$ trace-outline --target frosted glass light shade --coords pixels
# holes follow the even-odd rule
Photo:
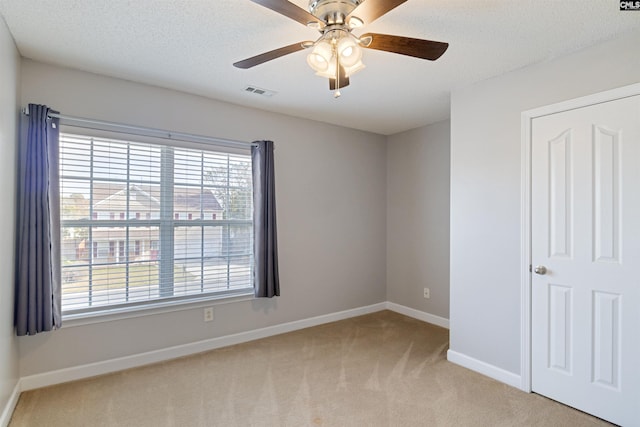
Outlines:
[[[323,77],[330,78],[335,78],[336,74],[336,66],[335,59],[328,64],[328,65],[327,69],[323,71],[318,71],[317,70],[316,75]]]
[[[352,37],[343,37],[338,43],[337,49],[342,66],[346,68],[352,67],[360,62],[362,57],[362,50]]]
[[[332,60],[332,49],[330,44],[325,41],[321,41],[314,47],[312,51],[307,57],[307,62],[312,69],[318,73],[322,73],[327,71],[333,61]]]
[[[350,77],[351,76],[366,67],[365,66],[362,62],[363,61],[358,61],[357,63],[350,67],[344,67],[345,69],[345,73],[346,77]]]
[[[316,43],[311,52],[307,57],[307,63],[316,73],[319,76],[331,79],[335,79],[337,74],[336,69],[338,61],[342,68],[341,72],[347,77],[351,76],[365,67],[361,60],[363,55],[362,49],[356,40],[352,35],[348,34],[343,36],[338,40],[334,39],[331,41],[324,39]]]

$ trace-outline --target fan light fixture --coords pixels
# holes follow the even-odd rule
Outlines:
[[[288,0],[251,0],[251,1],[320,32],[320,37],[315,41],[303,41],[266,52],[234,63],[235,67],[246,69],[304,49],[311,50],[307,57],[307,63],[318,76],[329,78],[329,89],[334,91],[334,97],[340,97],[340,89],[350,84],[349,77],[365,67],[362,62],[363,48],[389,52],[432,61],[437,59],[449,48],[447,43],[421,39],[376,33],[368,33],[357,36],[352,34],[352,30],[362,27],[365,23],[370,23],[408,0],[309,0],[308,12]]]
[[[358,39],[349,32],[341,31],[334,31],[326,34],[315,43],[311,52],[307,57],[307,63],[316,73],[316,75],[332,79],[340,80],[340,73],[344,73],[344,77],[349,77],[366,67],[362,62],[362,50]]]

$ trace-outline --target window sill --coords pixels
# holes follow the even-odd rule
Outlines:
[[[218,305],[250,300],[254,299],[253,291],[247,291],[249,292],[231,295],[212,296],[190,299],[186,301],[179,301],[161,302],[133,307],[124,307],[116,309],[112,309],[106,308],[103,310],[86,313],[63,315],[62,322],[62,328],[68,328],[93,324],[154,315],[173,312],[182,311]]]

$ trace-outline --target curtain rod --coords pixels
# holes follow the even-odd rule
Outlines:
[[[64,115],[53,112],[48,112],[48,118],[57,118],[61,120],[61,124],[65,125],[81,127],[132,134],[155,137],[163,139],[188,141],[189,142],[212,143],[234,147],[243,146],[257,146],[258,144],[249,142],[219,138],[181,132],[176,132],[152,128],[99,120]],[[28,116],[29,112],[28,106],[23,109],[23,113]]]

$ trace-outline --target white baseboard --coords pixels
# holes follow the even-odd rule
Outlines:
[[[516,388],[521,389],[522,387],[522,383],[521,376],[497,367],[487,363],[449,349],[447,353],[447,360],[454,363],[499,381]]]
[[[37,374],[22,377],[17,383],[8,402],[2,412],[0,418],[0,427],[6,427],[18,401],[20,392],[109,373],[172,359],[245,342],[350,318],[380,311],[387,309],[419,320],[449,329],[450,320],[391,302],[384,302],[367,306],[272,326],[236,334],[213,338],[196,342],[138,354]]]
[[[208,339],[196,342],[128,356],[41,373],[22,377],[20,383],[20,390],[25,391],[57,384],[86,378],[159,362],[263,338],[371,313],[387,309],[423,321],[447,328],[449,327],[448,319],[437,316],[394,303],[384,302],[367,306],[276,325],[240,333]]]
[[[386,308],[389,310],[429,323],[449,329],[449,320],[445,318],[411,308],[398,304],[390,302],[386,302]]]
[[[21,377],[20,386],[22,391],[34,389],[118,371],[163,361],[263,338],[349,318],[384,310],[387,306],[385,302],[372,305],[276,325],[240,333],[208,339],[196,342],[138,354],[48,372]]]
[[[109,373],[172,359],[263,338],[336,321],[371,313],[387,309],[423,321],[447,328],[449,327],[448,319],[437,316],[394,303],[384,302],[367,306],[281,324],[235,334],[203,340],[196,342],[128,356],[31,375],[22,377],[20,381],[20,390],[24,391]]]
[[[136,367],[172,359],[280,334],[376,312],[387,309],[410,317],[449,329],[448,319],[391,302],[384,302],[367,306],[281,324],[245,332],[200,341],[139,354],[102,361],[23,377],[18,381],[12,394],[0,417],[0,427],[7,426],[19,398],[20,392]],[[446,356],[449,361],[514,387],[522,388],[521,376],[449,349]]]
[[[21,389],[21,384],[19,380],[18,380],[10,396],[8,401],[0,414],[0,427],[7,427],[12,416],[14,410],[16,406],[20,395]]]

